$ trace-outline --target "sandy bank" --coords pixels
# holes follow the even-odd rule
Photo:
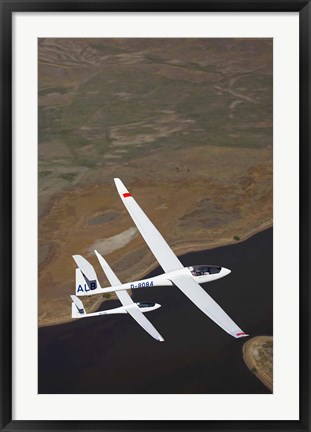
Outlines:
[[[243,346],[243,357],[246,364],[252,373],[256,375],[271,392],[273,392],[273,336],[257,336],[247,341]]]

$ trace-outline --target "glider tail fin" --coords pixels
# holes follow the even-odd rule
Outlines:
[[[93,266],[84,258],[80,255],[73,255],[73,258],[77,265],[76,271],[75,292],[77,296],[97,294],[99,289],[101,288],[100,284]]]
[[[87,286],[87,283],[80,268],[76,268],[75,273],[76,271],[75,280],[75,294],[79,296],[84,295],[85,295],[85,291],[84,291]]]
[[[72,303],[72,318],[80,318],[86,315],[86,312],[84,306],[82,302],[79,298],[74,295],[71,295]]]

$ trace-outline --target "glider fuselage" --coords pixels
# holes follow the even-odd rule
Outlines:
[[[190,274],[195,281],[199,284],[210,282],[221,278],[229,274],[231,271],[225,267],[202,265],[192,266],[166,273],[156,276],[144,279],[126,283],[111,287],[102,288],[97,286],[97,283],[92,289],[92,285],[84,284],[79,285],[77,293],[78,296],[88,295],[95,295],[101,293],[103,294],[123,290],[128,290],[161,286],[170,286],[174,285],[171,279],[172,278],[177,275]]]

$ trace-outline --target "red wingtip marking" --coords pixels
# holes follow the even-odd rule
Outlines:
[[[124,193],[123,196],[124,198],[129,197],[131,197],[131,194],[129,193]]]
[[[236,336],[240,336],[245,335],[246,336],[248,335],[244,332],[239,332],[241,333],[237,333]]]

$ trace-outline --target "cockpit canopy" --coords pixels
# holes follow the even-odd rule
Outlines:
[[[155,303],[147,302],[140,302],[136,304],[140,307],[138,308],[154,307],[155,305]]]
[[[190,267],[189,268],[193,276],[199,276],[215,274],[219,273],[221,271],[221,267],[220,266],[206,265],[198,265]]]

